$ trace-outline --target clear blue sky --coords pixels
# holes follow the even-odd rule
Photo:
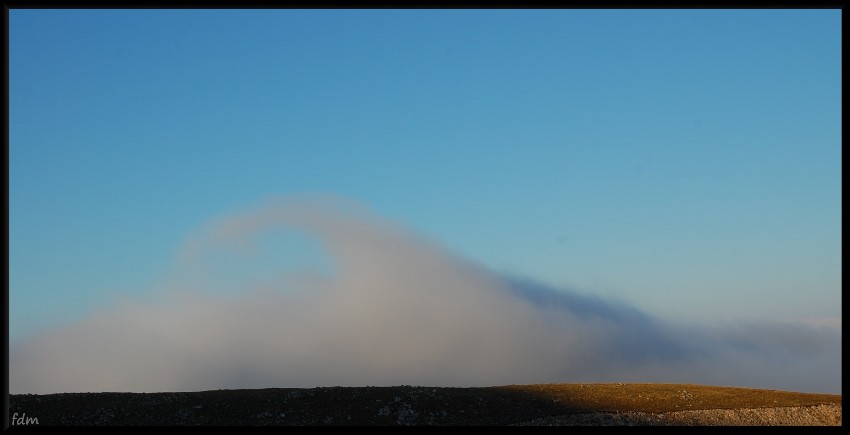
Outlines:
[[[660,317],[710,323],[745,319],[841,318],[841,10],[618,11],[614,10],[403,11],[197,10],[14,10],[10,10],[9,267],[10,334],[13,339],[42,327],[78,319],[120,295],[143,295],[161,284],[186,237],[209,219],[257,205],[266,196],[321,192],[350,198],[492,269],[591,294],[622,299]]]

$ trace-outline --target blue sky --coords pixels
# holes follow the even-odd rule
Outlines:
[[[523,276],[590,295],[622,300],[662,318],[710,324],[757,319],[840,319],[841,285],[840,10],[505,10],[347,11],[263,10],[12,10],[9,19],[9,286],[11,338],[77,320],[125,295],[142,297],[163,286],[187,237],[211,219],[255,206],[271,195],[330,194],[353,200],[475,262],[501,273]],[[285,268],[316,256],[308,240],[279,239],[265,266]]]

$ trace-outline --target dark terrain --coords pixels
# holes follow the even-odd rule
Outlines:
[[[768,390],[676,384],[548,384],[471,388],[447,388],[410,386],[388,387],[271,388],[267,389],[156,393],[71,393],[40,395],[10,394],[9,416],[37,418],[39,425],[397,425],[557,425],[582,424],[595,425],[620,424],[635,425],[686,424],[801,425],[806,424],[841,425],[841,395],[815,394]],[[715,413],[710,417],[696,417],[706,412]]]

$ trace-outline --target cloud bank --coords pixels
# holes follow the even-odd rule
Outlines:
[[[119,391],[140,392],[247,388],[386,385],[477,386],[555,382],[641,382],[694,383],[834,393],[841,393],[841,340],[839,328],[798,323],[746,324],[710,329],[669,324],[622,301],[610,301],[490,271],[369,212],[355,204],[333,199],[272,199],[256,210],[214,221],[188,241],[176,261],[177,269],[210,274],[195,266],[208,251],[246,248],[275,228],[297,229],[317,238],[335,265],[333,274],[290,273],[273,282],[247,284],[236,293],[214,293],[190,286],[170,288],[149,299],[126,300],[70,326],[45,331],[14,342],[10,347],[10,393],[35,393]]]

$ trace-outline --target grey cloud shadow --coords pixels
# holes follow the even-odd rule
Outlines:
[[[514,295],[542,309],[560,310],[585,321],[595,320],[610,323],[614,332],[610,339],[609,356],[636,363],[655,361],[680,361],[708,356],[709,352],[689,343],[687,339],[671,331],[671,327],[655,317],[624,302],[608,300],[595,296],[581,294],[573,290],[561,288],[554,288],[528,278],[513,276],[504,277]]]

